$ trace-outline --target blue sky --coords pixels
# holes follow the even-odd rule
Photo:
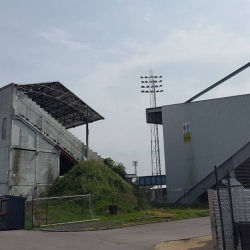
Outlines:
[[[149,105],[149,96],[140,94],[140,75],[146,75],[152,69],[156,75],[163,75],[164,92],[158,96],[158,105],[164,105],[183,102],[210,85],[248,62],[250,57],[250,35],[249,22],[250,2],[243,0],[200,1],[136,0],[35,0],[0,0],[0,87],[12,82],[19,83],[30,83],[48,81],[59,81],[70,89],[97,111],[106,119],[90,125],[90,147],[104,157],[110,157],[124,164],[129,172],[133,171],[132,160],[139,160],[138,174],[142,175],[151,174],[150,157],[150,130],[145,121],[145,110]],[[249,69],[202,97],[204,99],[248,93],[250,89],[249,81],[250,73]],[[78,127],[72,131],[85,142],[85,127]],[[161,153],[163,158],[163,145],[161,141]],[[162,169],[164,169],[164,159],[162,158]]]

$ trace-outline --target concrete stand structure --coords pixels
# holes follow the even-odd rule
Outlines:
[[[71,133],[67,129],[99,120],[104,118],[71,92],[59,82],[50,82],[46,83],[21,85],[15,84],[10,84],[0,89],[0,164],[0,194],[5,195],[20,195],[30,197],[36,197],[55,181],[56,177],[63,176],[73,166],[83,160],[90,159],[94,159],[101,160],[101,157],[87,147]]]

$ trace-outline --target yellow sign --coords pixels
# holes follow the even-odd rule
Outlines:
[[[190,124],[191,123],[187,122],[183,124],[183,133],[184,143],[192,142],[191,141],[191,137],[190,128]]]
[[[190,132],[185,134],[184,135],[184,143],[192,142],[191,141],[191,136]]]

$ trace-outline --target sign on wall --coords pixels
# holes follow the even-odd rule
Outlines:
[[[186,143],[191,142],[191,138],[190,127],[190,123],[188,122],[184,123],[183,124],[183,135],[184,143]]]

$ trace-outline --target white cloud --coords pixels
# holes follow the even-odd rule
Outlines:
[[[210,72],[217,71],[216,66],[226,62],[230,59],[235,68],[242,66],[242,62],[247,62],[250,55],[250,51],[247,38],[243,36],[239,37],[232,32],[226,32],[221,25],[216,25],[190,30],[172,30],[165,39],[152,45],[146,42],[142,43],[138,40],[132,39],[127,39],[120,44],[122,45],[106,53],[118,53],[123,56],[121,60],[115,63],[103,61],[98,64],[93,71],[80,80],[76,89],[77,93],[83,90],[88,99],[89,98],[88,102],[93,104],[107,119],[101,123],[93,125],[92,132],[95,136],[92,139],[92,146],[105,155],[113,157],[119,161],[123,161],[128,167],[133,156],[136,160],[138,157],[142,165],[146,166],[148,173],[150,170],[150,136],[148,126],[145,121],[145,108],[149,106],[148,98],[140,95],[140,80],[139,78],[142,68],[145,75],[148,69],[161,67],[177,63],[185,67],[190,64],[194,65],[193,74],[202,64]],[[169,75],[164,76],[163,84],[167,93],[159,97],[160,104],[175,103],[179,101],[184,101],[205,88],[207,84],[212,84],[212,76],[209,80],[205,75],[203,80],[202,75],[197,78],[185,75],[179,74],[175,71],[175,78],[171,81],[167,79]],[[220,87],[211,96],[216,97],[241,93],[238,86],[232,87],[226,86],[223,92]],[[104,140],[99,140],[103,137],[107,138]],[[224,72],[230,73],[228,69]],[[164,71],[159,73],[164,75]],[[129,49],[130,53],[126,53]]]
[[[92,50],[92,49],[89,45],[73,40],[73,34],[72,34],[67,30],[54,27],[54,28],[47,29],[46,31],[41,31],[37,32],[38,36],[39,36],[47,40],[52,43],[65,45],[66,46],[71,49],[82,50]]]
[[[32,10],[22,5],[15,8],[11,5],[6,12],[2,7],[0,18],[4,22],[0,25],[1,35],[1,53],[0,66],[4,69],[0,79],[2,83],[11,81],[36,82],[55,79],[60,81],[105,117],[106,121],[101,121],[90,125],[90,145],[93,150],[104,156],[111,156],[114,160],[123,162],[132,172],[131,160],[139,160],[139,174],[150,174],[150,137],[149,128],[145,120],[145,108],[149,106],[149,98],[145,95],[140,95],[140,75],[147,75],[149,69],[153,69],[156,74],[163,74],[164,93],[158,96],[159,105],[182,102],[249,61],[250,51],[249,45],[250,37],[247,27],[249,12],[247,1],[235,4],[235,1],[224,1],[212,5],[209,1],[202,1],[198,4],[193,1],[186,3],[159,1],[152,5],[150,1],[133,1],[129,3],[122,1],[118,1],[110,6],[102,1],[93,2],[76,0],[74,5],[55,0],[53,6],[60,6],[60,12],[54,13],[54,8],[50,8],[41,1],[39,5],[34,1]],[[246,72],[237,78],[238,84],[234,85],[229,81],[206,95],[212,98],[241,93],[249,90]],[[75,132],[84,141],[84,127],[78,127]]]
[[[150,21],[153,16],[154,15],[150,12],[149,12],[145,14],[144,19],[146,21]]]
[[[156,64],[180,62],[182,63],[191,62],[198,63],[205,63],[218,62],[218,59],[222,61],[230,57],[237,60],[239,58],[249,58],[250,55],[249,38],[244,36],[237,36],[232,32],[228,32],[224,30],[222,25],[214,25],[216,26],[201,27],[197,29],[189,30],[182,30],[174,29],[161,41],[154,44],[143,41],[131,39],[127,39],[123,42],[123,46],[127,49],[133,50],[133,57],[124,59],[130,61],[134,64],[149,64],[153,65]],[[142,51],[145,55],[140,55]]]
[[[37,35],[53,43],[63,40],[70,37],[68,36],[70,36],[68,31],[64,29],[60,29],[56,27],[52,27],[54,28],[50,28],[44,31],[41,31],[37,32]]]

